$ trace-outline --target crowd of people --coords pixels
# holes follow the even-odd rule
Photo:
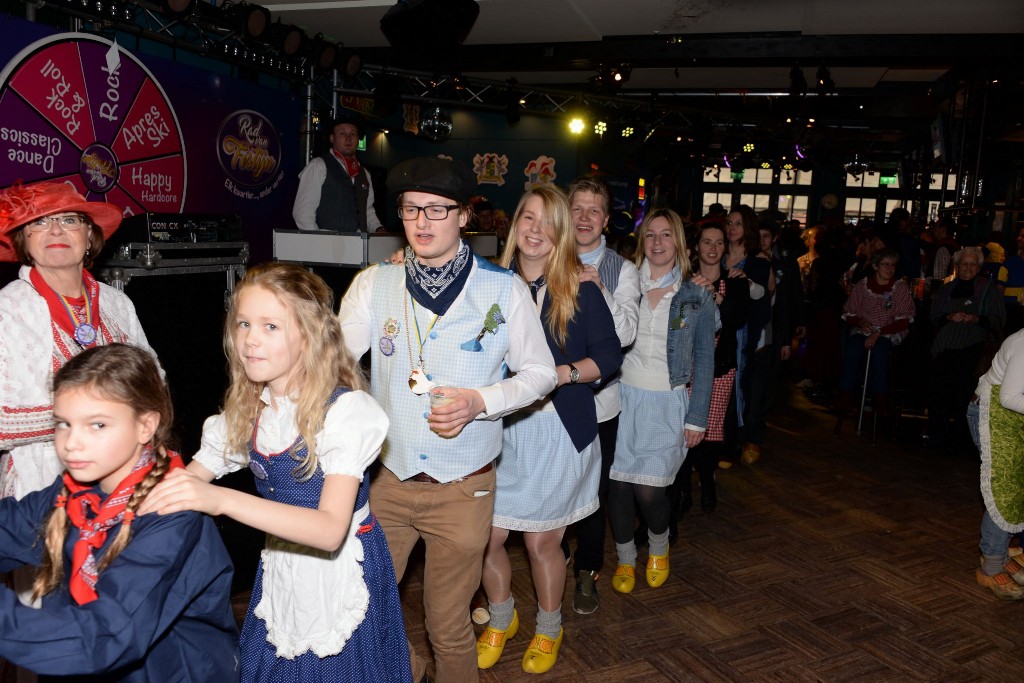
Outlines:
[[[671,208],[650,209],[625,248],[607,243],[612,193],[598,176],[531,188],[520,199],[496,264],[473,252],[462,232],[493,220],[469,170],[450,160],[418,157],[392,167],[386,179],[409,243],[401,256],[359,272],[336,308],[330,287],[297,264],[267,263],[250,268],[234,291],[222,336],[230,379],[221,412],[205,421],[199,450],[186,462],[169,448],[172,407],[161,367],[126,296],[94,280],[87,267],[121,220],[116,206],[86,200],[63,184],[20,185],[0,193],[0,258],[22,263],[19,279],[0,291],[0,572],[15,571],[0,595],[0,657],[38,675],[125,682],[161,680],[154,672],[176,668],[182,681],[472,681],[498,662],[531,613],[534,631],[521,663],[525,673],[550,672],[568,640],[561,617],[568,565],[576,582],[571,609],[584,616],[599,609],[605,530],[610,525],[617,562],[608,584],[617,594],[635,591],[642,547],[644,583],[656,590],[671,577],[669,549],[692,502],[695,471],[704,514],[717,509],[715,470],[760,461],[766,422],[796,344],[811,392],[835,389],[835,409],[850,410],[855,389],[866,382],[877,411],[885,407],[893,349],[914,333],[922,302],[913,279],[946,272],[926,310],[932,327],[933,439],[970,418],[991,474],[1010,467],[992,397],[1019,414],[1019,334],[996,352],[1010,307],[1019,305],[1024,260],[986,267],[984,250],[955,244],[948,225],[935,230],[930,248],[895,217],[886,228],[819,225],[806,230],[743,206],[717,210],[689,225]],[[1024,598],[1024,562],[1009,557],[1008,534],[1024,526],[1024,506],[995,481],[989,487],[978,582],[1005,598]],[[210,518],[222,514],[267,535],[240,633],[230,610],[231,562]],[[434,662],[432,673],[407,643],[399,587],[417,543],[424,543],[423,611]],[[523,533],[537,610],[514,594],[507,539]],[[358,162],[343,159],[357,124],[341,123],[332,134],[360,202]],[[477,637],[470,619],[470,602],[482,587],[490,620]],[[215,484],[214,479],[247,468],[257,495]],[[317,188],[342,178],[325,154]],[[351,196],[329,210],[351,213]],[[564,541],[568,527],[575,528],[576,551]],[[369,379],[358,362],[369,354]]]

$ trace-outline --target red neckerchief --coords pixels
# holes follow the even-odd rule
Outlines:
[[[137,486],[155,465],[155,459],[152,448],[147,446],[129,475],[121,481],[105,501],[101,501],[101,494],[94,491],[95,487],[77,482],[66,471],[62,477],[69,494],[58,497],[54,508],[64,508],[70,521],[81,532],[73,550],[69,584],[69,590],[76,603],[80,605],[96,600],[98,596],[95,588],[98,578],[97,566],[93,552],[104,546],[108,530],[120,523],[131,524],[134,517],[134,512],[126,512],[125,508]],[[171,461],[171,468],[184,466],[179,454],[168,451]]]
[[[45,281],[34,267],[29,272],[30,281],[38,293],[46,300],[52,320],[73,339],[75,339],[76,322],[69,314],[60,297]],[[90,308],[92,323],[98,334],[100,328],[99,291],[99,283],[89,272],[83,269],[82,281],[86,294],[85,300]]]
[[[351,178],[355,178],[361,171],[361,164],[355,156],[349,157],[340,154],[336,150],[332,149],[332,153],[343,165]]]

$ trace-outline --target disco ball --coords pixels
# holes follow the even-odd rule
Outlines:
[[[422,134],[426,137],[435,142],[443,141],[449,137],[453,128],[453,123],[451,115],[440,107],[435,107],[425,111],[420,120],[419,127]]]

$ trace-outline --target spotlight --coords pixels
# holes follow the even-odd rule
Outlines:
[[[603,121],[598,121],[595,125],[594,130],[595,134],[603,137],[604,134],[607,130],[607,123]]]
[[[742,148],[743,152],[748,153],[753,152],[755,149],[755,144],[753,143],[748,143],[750,142],[744,144]]]
[[[621,134],[623,138],[629,138],[634,134],[635,130],[632,126],[627,126],[623,127]]]
[[[308,40],[304,30],[294,25],[284,25],[279,21],[270,26],[268,33],[268,43],[277,50],[283,57],[290,58],[295,57],[305,50]]]
[[[763,161],[760,166],[763,169],[769,169],[771,168],[771,164],[767,161]]]
[[[612,83],[613,82],[620,85],[628,81],[631,75],[631,67],[627,64],[623,64],[617,67],[613,67],[609,72]]]
[[[160,0],[160,10],[161,14],[170,19],[177,20],[183,19],[191,15],[195,9],[198,0]]]
[[[316,72],[323,74],[327,74],[333,70],[339,53],[338,46],[325,40],[321,34],[317,34],[313,39],[310,45],[310,54],[311,62]]]
[[[450,80],[454,88],[458,91],[464,90],[468,85],[468,81],[465,77],[458,73],[453,73]]]
[[[570,120],[569,125],[569,129],[573,134],[578,135],[582,133],[585,127],[585,123],[581,117],[575,117]]]
[[[227,8],[225,12],[225,18],[230,28],[241,34],[244,38],[255,39],[260,39],[264,37],[271,23],[271,12],[264,7],[258,5],[241,3]]]
[[[362,58],[358,51],[351,49],[341,49],[339,55],[336,66],[342,73],[342,75],[345,79],[352,80],[358,76],[362,69]]]

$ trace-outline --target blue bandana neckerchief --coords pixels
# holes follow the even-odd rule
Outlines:
[[[453,259],[439,268],[434,268],[420,264],[411,249],[407,246],[405,257],[406,279],[406,288],[417,303],[438,316],[443,316],[462,290],[471,271],[470,265],[473,254],[469,244],[463,241],[459,250]]]
[[[654,289],[666,288],[670,286],[680,279],[681,275],[681,268],[677,265],[670,271],[661,276],[657,281],[651,280],[649,262],[645,259],[640,268],[641,293],[645,294]]]
[[[601,242],[600,247],[592,250],[593,251],[578,254],[579,258],[583,265],[595,265],[603,253],[606,245],[606,238],[602,234],[600,238]]]

